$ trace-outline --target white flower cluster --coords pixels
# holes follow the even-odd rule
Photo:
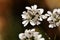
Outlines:
[[[47,19],[47,20],[49,23],[49,28],[53,28],[57,26],[60,26],[60,9],[54,9],[53,12],[49,11],[47,11],[47,13],[43,15],[44,9],[41,8],[37,9],[37,5],[34,5],[30,7],[24,7],[28,10],[27,11],[23,11],[23,14],[21,15],[23,19],[22,25],[23,23],[24,27],[27,26],[28,22],[29,23],[33,26],[41,24],[41,21],[43,21],[43,19]],[[30,31],[30,29],[28,30],[26,29],[24,33],[20,33],[19,36],[20,39],[23,40],[30,40],[30,39],[34,40],[32,39],[37,40],[45,40],[44,37],[43,39],[41,34],[38,33],[40,32],[36,32],[35,29],[31,29]]]
[[[20,39],[23,40],[31,40],[31,39],[34,40],[45,40],[44,37],[43,39],[41,34],[38,33],[40,32],[36,32],[35,29],[28,30],[26,29],[24,33],[20,33],[19,36]],[[32,38],[33,38],[34,39],[32,39]]]
[[[32,5],[30,9],[30,7],[26,7],[27,11],[24,11],[22,15],[21,15],[23,19],[22,25],[23,23],[25,28],[25,25],[26,27],[29,22],[31,22],[29,23],[33,26],[41,24],[40,20],[41,21],[44,21],[42,20],[47,18],[47,20],[50,24],[49,23],[49,28],[53,28],[57,26],[60,26],[60,9],[54,9],[53,12],[49,11],[47,11],[47,13],[43,15],[44,9],[39,9],[41,8],[37,9],[37,5],[33,5],[33,7]]]
[[[40,9],[37,9],[37,5],[33,5],[33,7],[32,5],[30,9],[30,7],[26,7],[27,11],[23,11],[23,14],[21,15],[24,21],[21,23],[24,24],[24,27],[27,26],[28,23],[31,22],[29,23],[33,26],[41,24],[40,20],[41,21],[44,21],[42,20],[47,18],[47,16],[46,15],[42,15],[44,11],[44,9],[40,8],[42,9],[38,8]]]
[[[57,26],[60,26],[60,9],[54,9],[53,12],[49,11],[47,11],[47,12],[49,16],[47,20],[50,24],[49,23],[49,28],[53,28]]]

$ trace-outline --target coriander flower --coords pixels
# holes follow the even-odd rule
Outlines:
[[[27,30],[26,28],[25,32],[25,36],[28,38],[37,37],[38,34],[39,36],[39,32],[36,32],[35,29]]]
[[[28,10],[27,11],[23,11],[23,14],[21,15],[23,19],[22,25],[23,23],[25,28],[25,25],[26,27],[29,22],[31,22],[29,23],[33,26],[41,24],[40,20],[41,21],[44,21],[42,20],[47,18],[47,16],[43,15],[42,15],[44,11],[44,9],[40,8],[42,9],[38,8],[40,9],[37,9],[37,5],[34,5],[30,7],[24,7]]]
[[[34,29],[30,30],[27,30],[26,28],[25,32],[25,36],[28,38],[31,38],[33,36],[33,32],[36,30],[32,31]]]
[[[29,40],[33,38],[35,40],[41,40],[45,38],[42,38],[41,34],[38,33],[40,32],[36,32],[35,29],[31,29],[27,30],[27,28],[24,33],[20,33],[19,36],[20,39],[23,40]]]
[[[53,28],[57,26],[60,26],[60,9],[54,9],[53,12],[49,11],[47,11],[47,12],[49,16],[47,20],[50,24],[49,23],[49,28]]]

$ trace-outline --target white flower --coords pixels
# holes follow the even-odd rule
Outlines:
[[[36,32],[35,29],[31,29],[27,30],[27,28],[24,33],[20,33],[19,36],[19,38],[22,40],[26,40],[24,39],[29,40],[33,37],[34,40],[44,40],[44,37],[43,39],[41,34],[38,33],[40,32]]]
[[[26,39],[26,37],[24,33],[20,33],[19,36],[20,39],[22,40]]]
[[[43,39],[41,34],[39,35],[37,35],[35,39],[36,40],[45,40],[44,37]]]
[[[49,16],[47,20],[50,24],[49,27],[49,28],[53,28],[57,26],[60,26],[60,9],[54,9],[53,12],[49,11],[47,11],[47,12]]]
[[[22,15],[21,15],[23,19],[22,25],[23,23],[25,28],[25,25],[26,27],[29,22],[31,22],[29,23],[33,26],[41,24],[40,21],[44,21],[42,20],[47,18],[47,16],[46,15],[42,15],[42,14],[44,11],[44,9],[37,9],[37,5],[33,5],[35,6],[27,7],[26,6],[27,11],[24,11]]]
[[[25,32],[25,36],[28,38],[35,37],[37,35],[38,35],[39,32],[35,32],[35,29],[27,30],[26,28]]]
[[[31,38],[33,36],[32,33],[34,33],[30,30],[25,29],[27,30],[25,30],[25,35],[27,38]]]

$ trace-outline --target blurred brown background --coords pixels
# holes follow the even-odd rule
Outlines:
[[[45,14],[49,9],[51,11],[55,8],[60,8],[60,0],[0,0],[0,37],[1,35],[0,40],[19,40],[18,35],[19,33],[24,31],[25,27],[24,29],[23,26],[21,22],[22,22],[21,16],[20,16],[23,10],[24,11],[25,10],[25,6],[30,6],[35,4],[39,5],[37,6],[45,9]],[[52,39],[53,40],[53,39],[55,36],[56,34],[56,40],[59,39],[60,39],[60,28],[58,27],[51,29],[48,28],[48,23],[45,19],[44,22],[46,22],[46,24],[42,22],[42,25],[41,25],[44,30],[44,32],[46,32]],[[24,30],[21,30],[22,29]]]

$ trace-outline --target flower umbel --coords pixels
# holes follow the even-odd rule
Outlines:
[[[47,16],[43,15],[42,15],[44,11],[44,9],[40,8],[42,9],[37,9],[37,5],[34,5],[30,7],[24,7],[28,10],[27,11],[23,11],[23,14],[21,15],[23,19],[22,25],[23,23],[25,28],[25,25],[26,27],[29,22],[31,22],[29,23],[33,26],[41,24],[40,20],[41,21],[44,21],[42,20],[47,18]]]
[[[50,24],[49,23],[49,28],[53,28],[57,26],[60,26],[60,9],[54,9],[53,12],[49,11],[47,11],[47,12],[49,16],[47,20]]]
[[[31,38],[32,40],[34,39],[34,40],[46,40],[44,38],[42,38],[42,35],[38,33],[40,33],[35,31],[35,29],[27,30],[26,28],[25,33],[21,33],[19,34],[19,37],[21,40],[30,40]],[[32,39],[32,38],[34,38]]]

